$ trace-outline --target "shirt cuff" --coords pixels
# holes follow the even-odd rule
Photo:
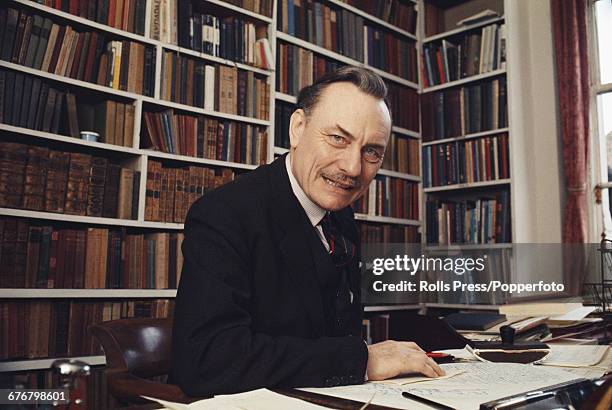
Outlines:
[[[366,363],[366,368],[364,378],[364,382],[367,381],[368,381],[367,365],[367,361]],[[364,342],[366,346],[367,349],[367,345],[368,346],[366,341],[364,339]],[[369,355],[368,357],[368,362],[369,360]]]

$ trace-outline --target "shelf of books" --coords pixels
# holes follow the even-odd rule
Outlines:
[[[507,98],[506,26],[504,12],[504,1],[498,0],[483,2],[472,0],[453,2],[442,0],[422,0],[420,56],[422,72],[421,115],[424,212],[423,248],[431,254],[446,255],[459,252],[477,255],[485,253],[489,259],[487,272],[478,273],[492,279],[507,280],[511,274],[512,231],[510,134]],[[497,305],[506,301],[506,294],[479,295],[440,292],[424,294],[420,300],[434,307],[471,305],[475,308]],[[476,280],[476,274],[466,273],[464,281]],[[430,280],[435,280],[435,273],[431,273]]]
[[[0,5],[0,235],[0,335],[11,335],[0,339],[0,372],[10,372],[15,384],[34,388],[53,387],[51,372],[44,372],[56,357],[77,357],[95,366],[106,363],[100,347],[87,332],[88,325],[107,320],[132,317],[166,317],[171,315],[182,266],[183,223],[188,207],[203,194],[270,160],[272,149],[270,108],[273,102],[274,67],[270,42],[275,30],[272,0],[254,2],[127,0],[71,2],[9,0]],[[103,372],[96,371],[88,390],[95,403],[109,403]]]

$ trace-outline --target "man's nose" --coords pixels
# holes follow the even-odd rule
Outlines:
[[[362,166],[361,157],[361,151],[359,147],[355,146],[343,150],[339,166],[341,171],[347,176],[354,177],[360,176],[361,172],[361,164]]]

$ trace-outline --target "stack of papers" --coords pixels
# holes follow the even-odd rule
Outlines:
[[[303,390],[326,395],[330,395],[363,402],[371,399],[371,403],[402,409],[431,409],[431,407],[403,397],[401,393],[407,391],[413,394],[444,405],[460,410],[477,410],[482,403],[541,388],[578,379],[579,377],[558,368],[510,363],[490,363],[477,362],[469,363],[441,364],[447,374],[461,372],[452,377],[432,379],[415,384],[401,385],[386,383],[367,383],[360,385],[335,387],[331,388],[308,388]]]

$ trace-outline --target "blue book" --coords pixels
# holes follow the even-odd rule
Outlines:
[[[295,36],[295,11],[294,7],[293,0],[286,0],[287,2],[287,7],[288,29],[288,34],[290,35]]]
[[[318,3],[314,3],[315,13],[315,44],[321,47],[323,46],[323,24],[322,7],[321,3],[316,2]]]
[[[366,63],[370,65],[373,65],[374,55],[374,46],[373,29],[369,26],[366,28],[367,32],[367,59]]]

